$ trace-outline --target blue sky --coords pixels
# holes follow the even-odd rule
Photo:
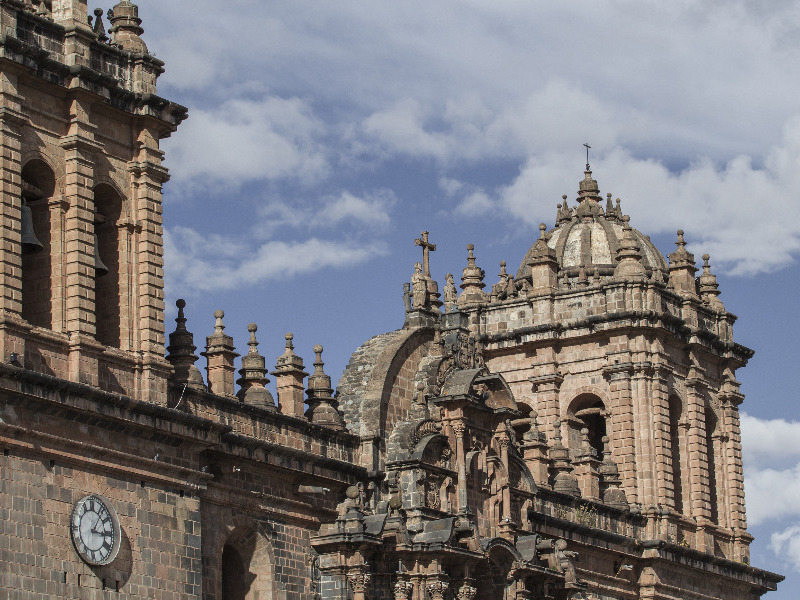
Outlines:
[[[678,1],[621,0],[548,3],[523,0],[440,2],[197,0],[139,0],[149,50],[167,63],[158,93],[189,107],[190,119],[163,146],[172,178],[165,189],[167,301],[186,298],[188,325],[199,347],[213,330],[213,310],[224,308],[227,331],[245,352],[248,322],[257,322],[260,351],[273,366],[287,331],[294,332],[297,352],[311,365],[315,343],[325,346],[326,371],[337,381],[352,351],[368,337],[403,325],[402,283],[409,280],[420,254],[412,241],[425,229],[438,247],[431,260],[433,274],[441,283],[449,271],[460,277],[470,242],[490,284],[496,281],[501,259],[515,271],[543,221],[552,227],[562,193],[574,198],[585,160],[583,142],[591,143],[591,164],[602,191],[620,197],[633,226],[647,233],[664,253],[672,252],[676,229],[682,228],[696,257],[708,251],[727,309],[739,316],[734,338],[758,351],[748,367],[737,373],[747,397],[743,406],[747,497],[754,565],[787,574],[788,579],[770,599],[789,598],[800,579],[800,415],[795,402],[800,376],[796,367],[800,238],[800,115],[796,58],[800,52],[800,7],[782,0]]]

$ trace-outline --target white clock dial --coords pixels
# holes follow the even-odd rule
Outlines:
[[[90,565],[100,566],[109,564],[115,559],[119,549],[121,533],[118,518],[110,502],[98,495],[91,495],[83,498],[74,505],[71,517],[70,528],[73,543],[80,557]]]

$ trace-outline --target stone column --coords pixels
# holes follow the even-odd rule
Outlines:
[[[501,454],[500,458],[506,473],[506,479],[503,485],[502,492],[502,499],[503,509],[499,529],[501,537],[508,540],[513,543],[515,536],[516,525],[513,521],[511,515],[511,485],[509,453],[509,447],[511,443],[510,436],[504,428],[497,436]]]
[[[365,564],[363,568],[352,570],[347,574],[347,578],[353,593],[352,600],[368,600],[368,589],[371,578],[371,573],[367,570],[367,566]]]
[[[463,513],[468,511],[467,481],[466,464],[464,441],[464,437],[466,430],[466,426],[463,419],[457,419],[452,426],[456,441],[456,463],[458,466],[458,480],[457,484],[458,506],[458,510],[459,514]]]

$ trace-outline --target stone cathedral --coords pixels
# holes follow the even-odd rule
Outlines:
[[[319,345],[305,362],[295,351],[291,333],[270,360],[260,354],[254,324],[237,375],[237,353],[219,310],[200,354],[186,322],[191,309],[179,300],[176,325],[164,326],[162,186],[168,179],[159,142],[176,131],[188,110],[158,95],[155,84],[165,65],[147,51],[137,6],[127,0],[89,13],[86,0],[0,0],[0,202],[0,594],[7,599],[168,600],[748,600],[775,589],[782,576],[750,566],[743,487],[737,371],[754,353],[733,341],[734,315],[725,310],[707,255],[699,265],[678,231],[677,247],[666,258],[630,222],[619,201],[603,195],[587,164],[574,198],[562,197],[552,229],[543,224],[514,271],[501,262],[500,281],[488,283],[471,244],[458,285],[451,274],[441,286],[429,274],[435,238],[424,231],[416,240],[421,255],[397,307],[399,329],[374,337],[355,350],[334,391]]]

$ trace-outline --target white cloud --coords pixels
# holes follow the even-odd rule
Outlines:
[[[458,206],[456,212],[460,214],[472,217],[480,216],[489,213],[495,206],[495,202],[484,192],[479,190],[468,194]]]
[[[287,242],[274,240],[266,242],[255,248],[218,236],[208,239],[197,231],[184,227],[176,227],[165,231],[165,256],[170,265],[169,285],[175,289],[203,291],[226,290],[241,286],[250,288],[265,281],[287,278],[300,274],[312,273],[327,268],[344,268],[354,266],[386,253],[386,247],[380,242],[367,243],[344,240],[322,240],[315,238],[299,241]]]
[[[762,419],[743,413],[741,418],[742,440],[745,468],[746,503],[749,525],[755,525],[788,517],[800,517],[800,504],[796,501],[800,494],[800,422],[781,419]]]
[[[784,530],[772,533],[770,540],[770,549],[772,549],[776,556],[783,558],[792,564],[795,570],[800,571],[800,523],[789,526]]]
[[[285,226],[321,229],[347,225],[364,226],[380,229],[390,225],[390,212],[396,201],[396,197],[391,190],[382,189],[371,192],[362,196],[357,196],[347,191],[343,191],[337,196],[326,196],[311,202],[300,200],[290,202],[282,201],[274,201],[260,207],[258,212],[261,219],[259,225],[262,229],[274,230]]]
[[[189,118],[181,127],[180,134],[166,143],[170,158],[169,165],[174,174],[179,188],[185,192],[212,183],[237,184],[249,181],[288,178],[305,182],[312,182],[326,175],[329,167],[321,140],[325,133],[325,128],[305,102],[296,98],[287,99],[268,97],[257,101],[232,99],[210,110],[194,109]]]

